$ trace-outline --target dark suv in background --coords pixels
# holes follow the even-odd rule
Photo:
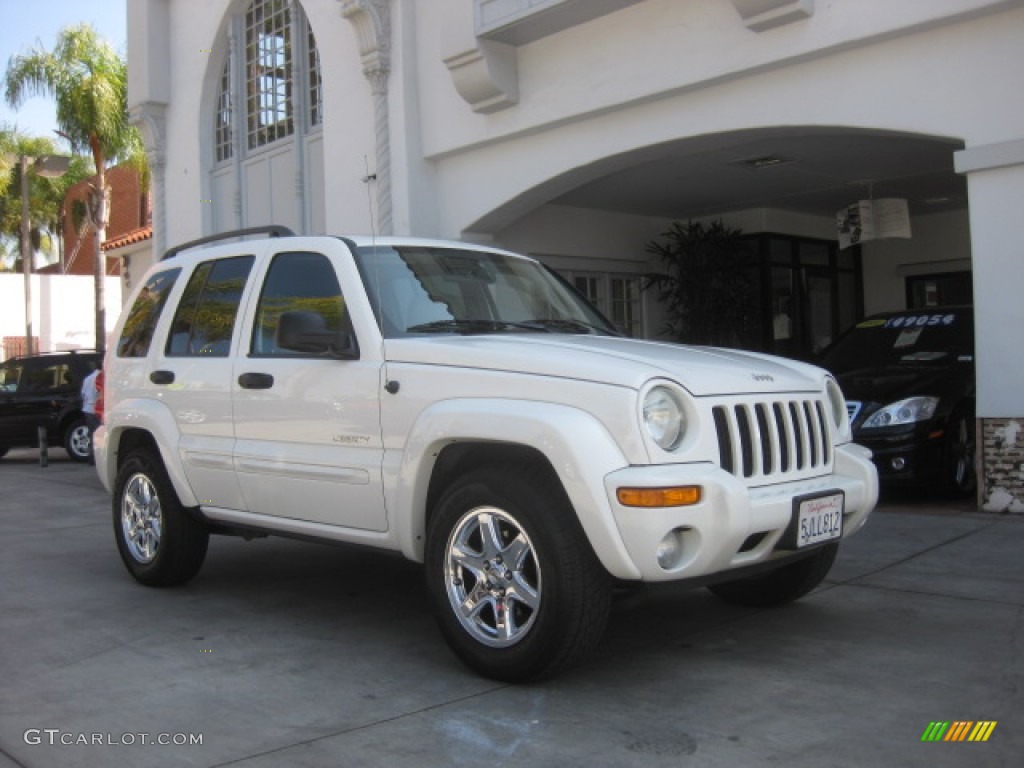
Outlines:
[[[49,444],[63,446],[75,461],[87,461],[90,455],[89,434],[81,409],[81,388],[83,379],[100,364],[100,355],[93,351],[71,351],[13,358],[0,365],[0,458],[13,448],[38,446],[38,426],[46,427]]]
[[[975,491],[975,385],[973,309],[969,306],[952,306],[877,314],[858,323],[825,352],[819,364],[835,374],[847,399],[855,441],[872,449],[882,485],[911,485],[935,487],[953,496],[965,496]]]

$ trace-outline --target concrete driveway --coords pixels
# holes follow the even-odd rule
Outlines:
[[[674,766],[1019,766],[1024,742],[1024,518],[984,515],[906,497],[887,503],[845,547],[826,585],[797,604],[768,612],[725,606],[707,592],[662,588],[618,601],[605,640],[590,662],[544,684],[516,687],[483,680],[464,670],[444,646],[428,612],[419,567],[390,555],[276,539],[213,538],[204,571],[184,589],[156,590],[137,586],[120,563],[111,534],[110,503],[91,468],[56,457],[43,469],[32,451],[15,451],[0,463],[0,766],[237,766],[247,768],[290,766],[560,766]],[[931,722],[997,722],[987,741],[921,741]]]

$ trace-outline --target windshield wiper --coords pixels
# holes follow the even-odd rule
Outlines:
[[[519,324],[525,326],[542,328],[551,332],[565,332],[587,334],[594,332],[604,335],[621,335],[606,328],[577,319],[553,318],[541,318],[532,320]]]
[[[407,332],[417,333],[448,332],[468,334],[481,333],[496,333],[521,330],[548,333],[566,333],[585,334],[596,333],[604,335],[622,335],[605,328],[575,319],[538,318],[525,321],[512,321],[485,319],[455,319],[439,320],[407,327]]]
[[[513,330],[527,330],[535,332],[552,332],[542,325],[531,323],[524,323],[485,319],[449,319],[435,321],[416,325],[406,328],[407,332],[417,333],[448,332],[468,334],[481,333],[498,333]]]

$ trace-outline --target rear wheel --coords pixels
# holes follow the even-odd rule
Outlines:
[[[825,578],[832,566],[838,551],[838,543],[822,546],[815,554],[765,574],[709,586],[710,591],[726,602],[753,607],[767,607],[785,604],[796,600],[812,591]]]
[[[79,418],[70,424],[64,434],[64,447],[70,457],[74,460],[80,462],[89,461],[91,454],[91,440],[88,426],[84,418]]]
[[[121,558],[131,574],[140,582],[149,586],[171,586],[185,583],[197,574],[205,558],[209,536],[207,528],[182,506],[170,482],[160,459],[148,451],[139,451],[129,455],[120,468],[115,483],[112,512],[115,537]]]
[[[545,469],[527,465],[513,470],[486,468],[463,476],[444,493],[434,510],[429,526],[426,556],[427,578],[442,634],[456,655],[476,673],[502,681],[518,682],[546,677],[589,652],[598,643],[608,619],[611,597],[611,579],[594,554],[559,483]]]

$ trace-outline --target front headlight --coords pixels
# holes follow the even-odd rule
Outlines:
[[[867,429],[903,425],[929,420],[934,415],[939,399],[934,397],[922,397],[909,398],[890,404],[872,414],[862,425],[862,429]]]
[[[643,404],[643,420],[648,433],[658,446],[666,451],[671,451],[680,444],[685,433],[686,423],[684,411],[675,394],[666,387],[656,386],[646,394]]]

